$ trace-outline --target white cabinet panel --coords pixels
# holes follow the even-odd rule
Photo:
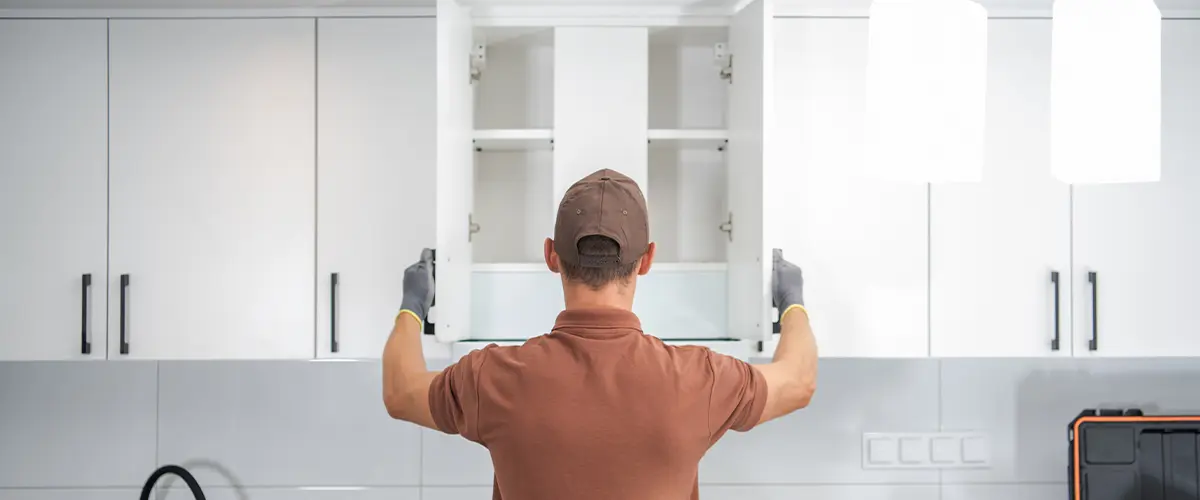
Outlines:
[[[0,360],[75,359],[105,359],[107,189],[106,20],[0,20],[0,277]],[[84,275],[90,275],[91,287],[85,287]]]
[[[402,299],[402,280],[404,268],[418,259],[422,248],[435,246],[434,196],[436,141],[436,84],[436,21],[428,18],[319,19],[318,73],[317,226],[317,308],[318,355],[322,357],[379,358]],[[333,331],[337,336],[337,349],[332,349]],[[333,289],[332,277],[336,272],[338,283]]]
[[[313,356],[314,280],[315,29],[313,19],[181,19],[177,20],[112,20],[110,28],[111,83],[110,244],[110,309],[110,356],[138,358],[307,358]],[[130,349],[121,354],[122,311]],[[129,276],[127,303],[121,304],[122,275]]]
[[[648,185],[647,162],[649,67],[648,29],[644,27],[561,27],[554,30],[554,199],[546,210],[547,214],[556,214],[558,204],[569,187],[578,180],[600,169],[612,168],[630,177],[646,192]],[[647,199],[654,195],[645,192]]]
[[[776,182],[778,164],[770,151],[775,96],[774,91],[772,30],[773,2],[769,0],[753,0],[735,14],[730,24],[728,49],[737,62],[727,95],[728,145],[726,149],[729,222],[732,227],[727,248],[728,277],[727,300],[729,337],[756,340],[768,340],[771,334],[770,289],[770,247],[764,244],[765,230],[770,211],[784,201],[776,196],[781,192],[767,188],[767,183]]]
[[[468,63],[473,43],[470,11],[453,0],[438,0],[436,26],[436,114],[437,122],[435,195],[436,247],[435,272],[437,291],[430,321],[435,323],[437,340],[448,342],[467,338],[471,331],[471,265],[473,260],[470,231],[471,217],[474,201],[474,165],[472,139],[474,120],[473,91]]]
[[[1200,213],[1200,116],[1200,64],[1200,22],[1163,21],[1162,70],[1163,96],[1162,181],[1154,183],[1075,186],[1073,195],[1074,337],[1076,355],[1107,356],[1200,356],[1200,317],[1193,313],[1200,298]],[[1089,281],[1089,273],[1095,273],[1095,287]],[[1095,350],[1088,346],[1095,332]]]
[[[805,297],[822,357],[912,357],[928,355],[928,186],[868,180],[857,174],[863,160],[867,19],[793,19],[775,20],[776,148],[769,184],[779,193],[776,204],[766,206],[768,241],[784,250],[784,257],[802,267],[805,277]]]
[[[934,184],[931,188],[930,217],[930,321],[931,351],[934,356],[1047,356],[1071,354],[1070,187],[1052,177],[1049,165],[1049,98],[1051,21],[1034,19],[990,20],[986,153],[983,180],[979,183]],[[1051,347],[1057,330],[1060,339],[1057,350]],[[1052,273],[1057,273],[1058,287],[1052,281]]]

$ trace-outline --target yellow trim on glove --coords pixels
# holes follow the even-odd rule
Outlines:
[[[424,323],[422,319],[414,312],[410,310],[406,309],[401,309],[398,315],[405,315],[405,314],[409,315],[418,322],[419,327],[419,331],[424,331]]]
[[[808,311],[803,305],[799,304],[792,304],[781,313],[779,320],[781,324],[786,315],[793,310],[796,309],[802,310],[807,318],[808,314]]]

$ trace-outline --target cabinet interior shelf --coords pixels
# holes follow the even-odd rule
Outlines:
[[[533,150],[550,150],[552,146],[553,135],[551,129],[480,129],[474,131],[473,141],[477,151],[510,151]]]
[[[474,131],[473,140],[476,151],[505,151],[550,150],[553,145],[553,130],[546,128],[533,128],[529,129],[478,129]],[[722,150],[728,138],[728,130],[720,129],[649,129],[647,135],[651,148],[705,149]]]
[[[650,148],[704,149],[723,150],[728,138],[728,131],[724,129],[649,129],[648,134]]]

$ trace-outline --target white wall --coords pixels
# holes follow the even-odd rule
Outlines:
[[[483,500],[491,497],[491,466],[484,448],[464,440],[388,419],[380,401],[380,365],[372,362],[228,362],[0,363],[0,500],[103,500],[133,497],[156,464],[182,463],[206,485],[209,498],[239,500],[313,499],[408,499]],[[808,409],[743,434],[731,433],[711,450],[699,468],[704,499],[763,499],[996,500],[1055,500],[1066,497],[1066,426],[1081,409],[1099,406],[1138,406],[1150,412],[1200,412],[1200,366],[1193,361],[1047,360],[841,360],[823,360],[818,393]],[[985,431],[992,439],[992,468],[974,471],[863,470],[859,443],[863,432],[925,432],[938,431]]]

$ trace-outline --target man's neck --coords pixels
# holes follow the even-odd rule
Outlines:
[[[616,287],[607,287],[600,290],[592,290],[585,286],[570,285],[564,288],[564,301],[566,310],[578,309],[612,308],[632,310],[633,300],[632,294],[627,294]]]

